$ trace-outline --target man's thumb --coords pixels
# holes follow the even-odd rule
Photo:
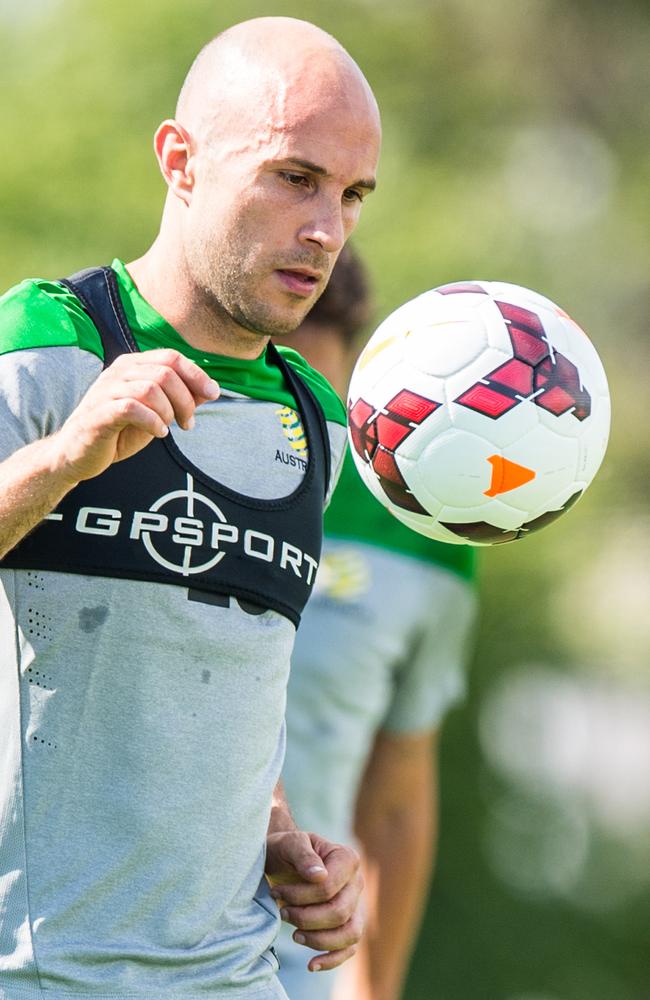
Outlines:
[[[309,843],[305,843],[297,849],[292,860],[296,870],[300,877],[311,882],[320,882],[325,880],[328,874],[325,866],[321,858],[313,849]]]

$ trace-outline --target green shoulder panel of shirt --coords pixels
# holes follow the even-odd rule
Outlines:
[[[325,514],[325,534],[330,538],[356,540],[444,567],[468,580],[475,580],[477,568],[477,555],[475,547],[435,541],[417,533],[406,527],[388,512],[372,495],[363,482],[356,469],[351,453],[348,448],[338,484]]]
[[[103,348],[98,332],[77,298],[58,282],[41,279],[28,279],[7,291],[0,299],[0,354],[26,349],[36,349],[51,346],[76,346],[103,359]],[[192,348],[180,335],[139,293],[123,262],[114,259],[112,266],[116,273],[121,299],[139,349],[175,348],[195,362],[226,389],[256,398],[294,407],[295,401],[278,367],[268,360],[267,351],[255,360],[245,360],[206,353]],[[344,405],[328,381],[293,350],[280,346],[279,350],[287,362],[304,380],[317,398],[327,420],[345,425],[346,417]]]

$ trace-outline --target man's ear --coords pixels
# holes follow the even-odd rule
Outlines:
[[[164,178],[171,192],[187,205],[189,205],[194,183],[192,143],[189,133],[176,121],[172,119],[167,119],[161,123],[154,136],[154,151]]]

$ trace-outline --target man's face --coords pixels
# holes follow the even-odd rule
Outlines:
[[[351,95],[340,88],[338,93],[320,100],[307,94],[306,107],[279,107],[277,99],[240,121],[232,133],[206,142],[195,160],[195,182],[185,228],[185,253],[193,284],[210,309],[217,311],[223,320],[257,333],[282,335],[296,328],[324,289],[341,247],[357,225],[363,200],[374,184],[380,139],[377,115],[361,93]]]

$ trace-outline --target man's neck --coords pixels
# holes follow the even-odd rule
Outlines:
[[[172,256],[165,254],[157,240],[143,256],[127,264],[127,269],[139,292],[149,303],[179,334],[191,347],[207,353],[250,360],[256,359],[263,353],[269,338],[244,329],[227,316],[220,316],[193,289],[189,277],[181,263],[171,263]]]

